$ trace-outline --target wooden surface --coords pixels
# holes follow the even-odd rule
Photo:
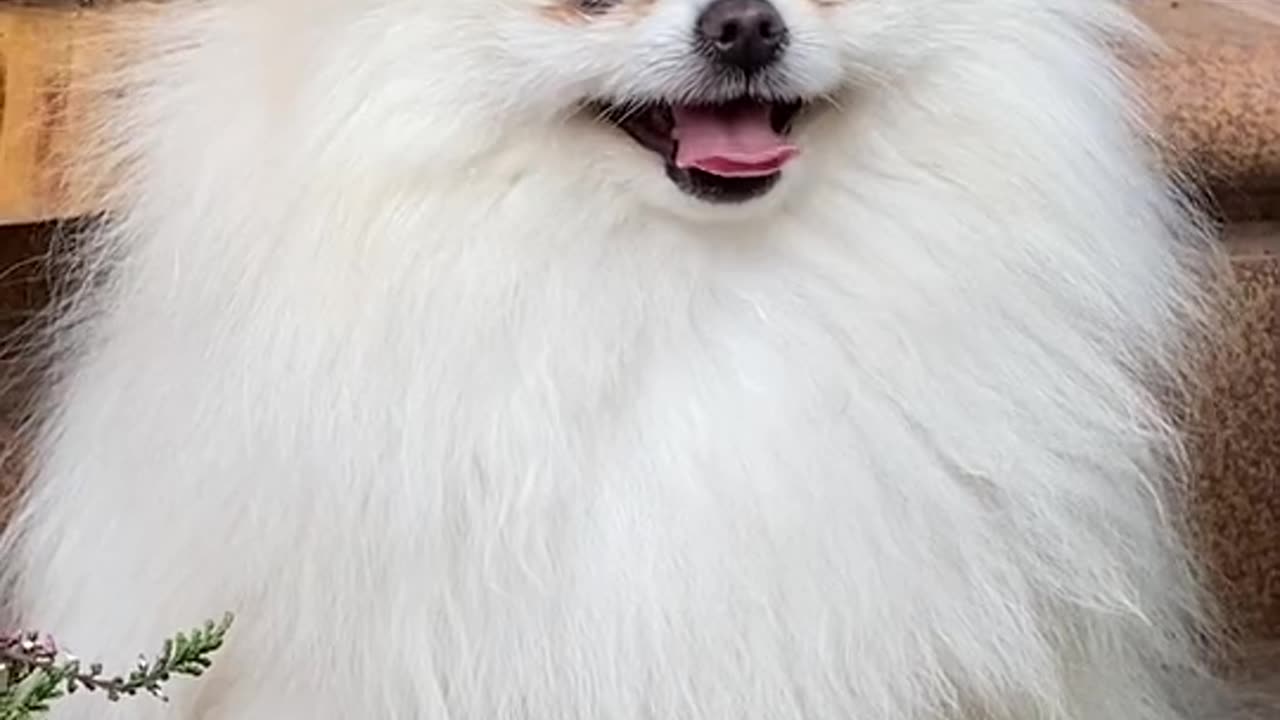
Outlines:
[[[61,160],[71,153],[90,115],[86,107],[85,80],[93,76],[94,62],[85,39],[107,10],[56,9],[9,6],[0,9],[0,224],[18,223],[74,214],[85,209],[69,205],[70,194],[66,177],[59,171]]]

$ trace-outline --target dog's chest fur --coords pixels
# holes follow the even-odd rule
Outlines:
[[[206,346],[209,376],[226,388],[191,387],[191,404],[217,402],[216,423],[243,427],[203,441],[233,459],[249,505],[298,507],[246,552],[299,559],[282,570],[307,610],[278,620],[325,632],[354,610],[398,622],[390,648],[445,680],[440,702],[478,716],[496,716],[509,703],[528,704],[530,716],[626,717],[646,704],[669,716],[691,716],[693,702],[709,717],[791,716],[807,704],[833,708],[855,701],[827,685],[830,674],[880,658],[926,660],[926,675],[948,671],[935,645],[979,643],[985,634],[1023,632],[1027,618],[1003,603],[1041,603],[1035,577],[1067,571],[1043,563],[1033,537],[1010,545],[1058,479],[1010,478],[1042,467],[1094,429],[1077,425],[1054,396],[1067,364],[1051,362],[1030,337],[983,314],[988,294],[968,295],[926,266],[900,276],[891,261],[859,269],[865,250],[856,230],[786,222],[713,239],[660,223],[569,237],[522,222],[473,225],[466,247],[444,246],[429,233],[389,237],[341,265],[328,258],[309,266],[285,248],[279,276],[237,293],[256,307],[233,332]],[[376,587],[363,601],[325,606],[326,587]],[[193,306],[169,341],[205,343],[190,322],[212,310]],[[880,678],[876,693],[910,695],[914,672]],[[983,654],[965,659],[998,674],[1014,673],[1015,659]],[[1016,659],[1032,668],[1049,657]],[[1062,483],[1079,472],[1063,466]],[[424,247],[404,251],[411,236]]]

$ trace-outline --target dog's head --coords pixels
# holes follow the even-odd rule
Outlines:
[[[902,2],[827,0],[525,0],[530,18],[512,23],[508,48],[541,78],[556,78],[551,85],[576,89],[555,92],[555,97],[566,102],[567,128],[582,140],[592,138],[595,153],[624,161],[610,164],[610,171],[624,176],[660,178],[672,190],[704,204],[741,204],[769,195],[783,176],[794,170],[804,154],[822,151],[818,141],[803,131],[818,114],[836,112],[849,87],[871,80],[867,57],[858,57],[857,46],[869,51],[877,25],[883,30],[894,22],[888,6]],[[852,35],[844,28],[860,24],[862,31]]]
[[[1051,15],[1060,3],[1025,0],[377,0],[364,7],[350,32],[361,32],[366,51],[340,60],[356,67],[374,60],[385,72],[369,74],[362,87],[391,96],[400,118],[430,118],[417,120],[417,137],[432,135],[456,149],[517,143],[553,154],[560,170],[645,200],[691,208],[735,209],[784,194],[788,181],[804,177],[816,162],[841,147],[875,95],[896,92],[895,86],[979,45],[994,33],[1017,36],[1022,18]]]

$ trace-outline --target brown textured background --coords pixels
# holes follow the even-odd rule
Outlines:
[[[1134,0],[1136,8],[1169,45],[1168,51],[1146,71],[1146,84],[1176,157],[1210,187],[1228,222],[1222,234],[1236,276],[1233,302],[1221,342],[1211,350],[1209,367],[1190,427],[1197,473],[1196,533],[1230,619],[1246,640],[1280,640],[1280,24],[1280,3],[1275,0]]]
[[[1275,0],[1135,0],[1140,13],[1168,44],[1168,52],[1147,72],[1147,85],[1157,110],[1164,119],[1167,136],[1188,162],[1196,166],[1234,208],[1236,216],[1249,215],[1236,205],[1242,201],[1272,200],[1280,190],[1280,26],[1244,9],[1268,7],[1267,17],[1280,18],[1280,3]]]
[[[1246,640],[1280,640],[1280,463],[1280,225],[1242,224],[1228,227],[1224,239],[1232,253],[1237,288],[1222,340],[1212,349],[1210,367],[1191,428],[1197,475],[1197,535],[1228,614]]]
[[[1170,143],[1184,167],[1194,168],[1211,188],[1229,222],[1222,235],[1237,276],[1235,303],[1221,342],[1212,349],[1210,368],[1190,426],[1197,472],[1196,533],[1231,619],[1247,639],[1280,639],[1280,275],[1280,28],[1241,10],[1257,0],[1134,0],[1134,4],[1171,46],[1168,55],[1146,69],[1146,82]],[[0,333],[18,328],[45,299],[49,269],[44,259],[46,226],[0,226]],[[14,421],[18,395],[0,393],[0,438]],[[21,364],[21,353],[0,353],[0,366]],[[0,487],[15,475],[0,468]],[[1280,0],[1261,0],[1279,8]]]

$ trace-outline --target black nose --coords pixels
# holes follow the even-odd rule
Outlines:
[[[788,33],[785,23],[771,2],[767,0],[713,0],[700,16],[696,27],[700,43],[717,62],[749,72],[760,70],[777,59],[786,45]]]

